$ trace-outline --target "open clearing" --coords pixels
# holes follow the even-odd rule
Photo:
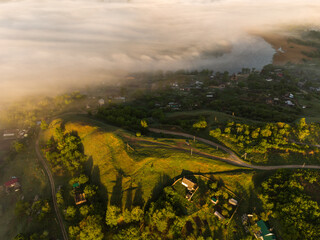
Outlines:
[[[54,120],[50,125],[49,129],[43,133],[43,142],[51,137],[55,128],[63,123],[64,127],[66,131],[75,131],[82,140],[85,154],[88,158],[87,169],[91,176],[93,181],[101,184],[103,190],[107,195],[108,202],[123,207],[131,204],[142,205],[146,203],[151,198],[156,196],[164,186],[168,185],[173,178],[189,172],[211,173],[220,172],[227,172],[242,169],[238,167],[196,155],[191,156],[189,152],[180,151],[161,144],[170,140],[168,139],[153,139],[154,143],[160,143],[160,145],[155,145],[148,143],[135,141],[134,143],[128,141],[127,136],[135,137],[133,135],[125,131],[82,116],[68,116],[67,118]],[[172,141],[185,142],[185,139],[175,139]],[[149,138],[141,137],[141,140],[152,140]],[[208,145],[208,149],[213,148]]]

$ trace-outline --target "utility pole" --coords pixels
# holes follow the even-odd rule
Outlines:
[[[193,151],[191,147],[190,151],[191,149],[191,156]]]
[[[195,135],[193,141],[195,142]]]

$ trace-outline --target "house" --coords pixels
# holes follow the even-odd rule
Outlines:
[[[237,81],[238,80],[238,76],[236,74],[232,74],[232,76],[230,78],[231,81]]]
[[[99,105],[101,106],[105,104],[104,98],[103,100],[102,98],[98,100]]]
[[[265,80],[268,82],[272,82],[274,80],[270,78],[269,78]]]
[[[294,97],[294,96],[291,92],[289,95],[289,98],[293,99]]]
[[[186,187],[187,187],[188,190],[191,191],[195,190],[197,188],[197,184],[192,182],[192,181],[186,178],[183,178],[181,183]]]
[[[12,189],[17,192],[18,191],[20,190],[21,186],[19,182],[18,178],[14,177],[12,177],[12,179],[8,181],[4,184],[5,187],[7,192],[8,192]]]
[[[175,102],[169,102],[167,106],[168,107],[172,109],[173,110],[180,110],[181,105]]]
[[[254,234],[257,239],[266,240],[275,240],[276,238],[275,236],[270,230],[267,226],[265,222],[263,220],[259,220],[257,223],[257,226],[261,229],[258,232],[254,233]]]
[[[219,200],[214,197],[211,197],[211,202],[214,202],[212,203],[217,204]]]
[[[294,102],[293,104],[292,101],[288,100],[284,102],[286,103],[286,104],[290,106],[294,106]]]
[[[217,211],[215,211],[214,214],[216,216],[220,219],[218,220],[223,220],[226,218],[224,216]]]
[[[76,191],[75,196],[75,204],[78,205],[83,203],[86,202],[85,195],[84,193],[77,193]]]
[[[85,194],[80,190],[80,184],[77,182],[76,182],[72,185],[75,193],[74,197],[75,201],[75,204],[78,205],[83,203],[86,202]]]
[[[116,96],[115,98],[114,96],[114,100],[120,102],[126,102],[126,97],[120,96]]]
[[[238,201],[232,198],[230,200],[229,198],[229,202],[228,200],[229,204],[236,206],[237,206],[238,202]]]
[[[3,134],[3,138],[6,139],[11,139],[16,137],[16,134],[18,130],[13,129],[11,130],[4,130]]]

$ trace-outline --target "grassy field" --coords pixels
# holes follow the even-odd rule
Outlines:
[[[107,195],[108,202],[122,207],[129,207],[133,204],[142,205],[146,203],[149,199],[156,196],[164,186],[170,184],[173,178],[185,173],[196,172],[206,173],[225,172],[239,170],[240,168],[217,161],[194,155],[191,156],[189,152],[182,151],[163,144],[164,143],[171,143],[169,138],[162,139],[158,138],[154,139],[147,137],[141,137],[140,140],[145,140],[148,142],[141,142],[137,140],[133,142],[128,140],[128,136],[135,137],[130,133],[125,131],[102,123],[83,116],[69,116],[63,119],[57,119],[52,122],[48,130],[44,132],[42,140],[45,141],[53,134],[53,130],[60,124],[64,125],[66,131],[76,131],[81,139],[83,144],[85,153],[88,158],[87,167],[87,171],[90,172],[93,181],[101,184],[103,190]],[[183,139],[172,139],[174,145],[186,141]],[[202,144],[198,146],[204,148]],[[217,150],[212,149],[213,152]]]
[[[209,126],[215,123],[228,122],[232,122],[232,121],[236,122],[247,123],[261,123],[261,122],[244,118],[235,116],[221,112],[216,111],[212,110],[195,110],[193,111],[186,111],[170,113],[166,114],[166,115],[170,120],[170,118],[179,119],[183,119],[187,118],[189,119],[193,117],[197,121],[199,120],[199,116],[205,116]]]
[[[60,237],[60,232],[55,220],[53,213],[49,216],[44,221],[40,222],[32,217],[21,217],[15,215],[14,211],[17,201],[23,199],[23,200],[32,202],[35,196],[38,195],[40,199],[51,199],[50,188],[47,177],[37,159],[34,150],[34,144],[32,140],[30,140],[28,149],[12,157],[6,161],[2,162],[0,179],[1,185],[10,180],[14,175],[18,178],[21,185],[21,191],[8,194],[3,190],[0,193],[0,239],[11,239],[20,232],[27,232],[31,233],[38,232],[42,233],[45,230],[49,231],[50,236],[56,238]]]

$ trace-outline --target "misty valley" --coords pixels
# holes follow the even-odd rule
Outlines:
[[[307,3],[299,0],[286,1],[221,0],[184,0],[76,1],[70,0],[22,1],[1,1],[0,6],[0,42],[2,49],[0,56],[0,240],[151,240],[155,239],[182,240],[272,240],[320,240],[320,27],[319,3],[313,0]]]

